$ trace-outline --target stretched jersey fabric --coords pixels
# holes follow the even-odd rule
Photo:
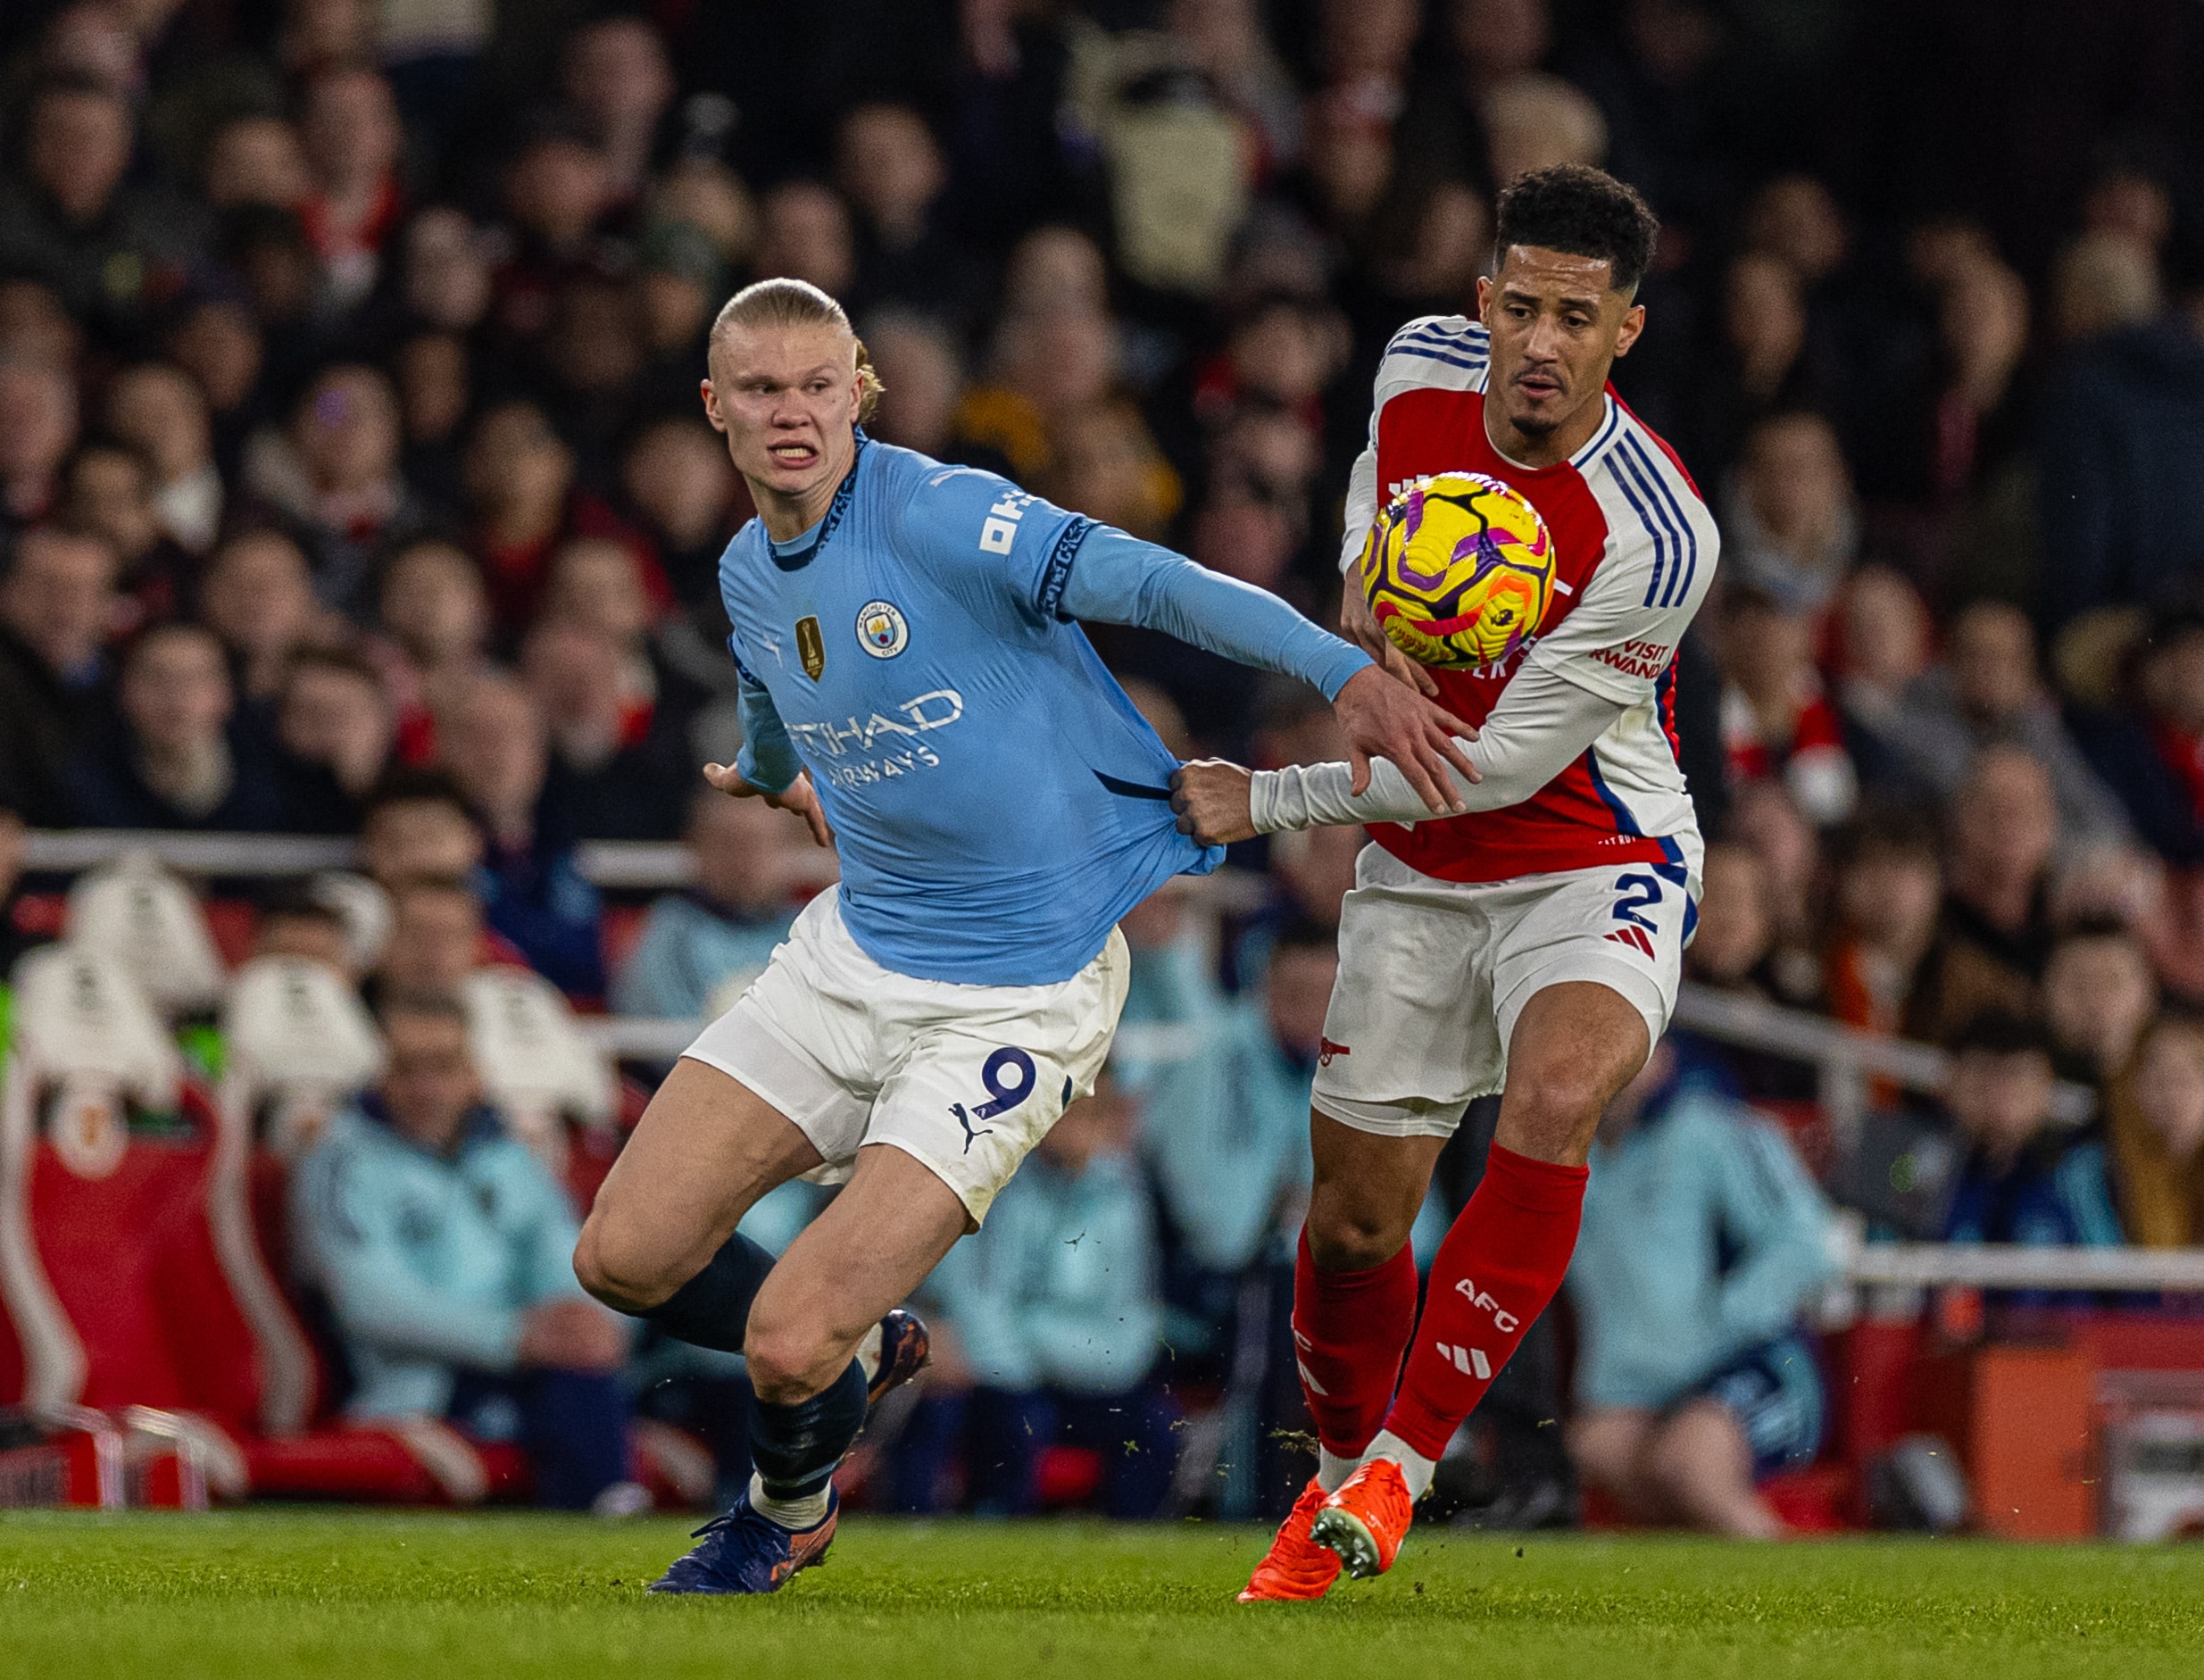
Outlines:
[[[1000,986],[1054,985],[1077,973],[1101,952],[1118,919],[1171,875],[1210,871],[1223,855],[1177,833],[1167,786],[1177,762],[1102,664],[1074,618],[1082,616],[1158,628],[1252,665],[1303,678],[1330,697],[1370,661],[1272,596],[1027,495],[1001,478],[864,439],[825,520],[794,544],[776,545],[753,519],[723,553],[719,579],[742,683],[746,739],[736,766],[752,784],[778,791],[807,769],[838,840],[843,921],[861,949],[879,965],[920,979]]]
[[[1648,862],[1696,878],[1701,845],[1673,740],[1673,660],[1677,644],[1711,586],[1719,547],[1715,522],[1673,452],[1608,389],[1602,424],[1568,461],[1537,470],[1510,461],[1491,445],[1482,415],[1490,358],[1485,328],[1460,315],[1412,320],[1391,340],[1377,374],[1369,440],[1351,478],[1342,570],[1355,564],[1380,505],[1419,478],[1450,471],[1478,472],[1510,485],[1538,509],[1554,540],[1558,563],[1551,602],[1534,636],[1505,661],[1471,670],[1435,670],[1443,704],[1473,727],[1482,725],[1518,671],[1528,662],[1626,708],[1593,745],[1535,793],[1506,809],[1368,829],[1373,839],[1424,875],[1473,883],[1628,862]]]

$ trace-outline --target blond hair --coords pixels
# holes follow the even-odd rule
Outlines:
[[[762,329],[829,327],[849,334],[854,345],[856,370],[861,382],[856,418],[861,424],[874,417],[884,387],[861,339],[857,337],[845,309],[826,291],[810,282],[790,277],[777,277],[754,282],[735,294],[721,309],[712,323],[709,342],[716,345],[726,331],[733,328]]]

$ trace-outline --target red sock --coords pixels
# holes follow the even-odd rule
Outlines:
[[[1434,1263],[1401,1389],[1384,1426],[1418,1453],[1435,1460],[1559,1288],[1576,1246],[1587,1169],[1540,1162],[1494,1144],[1484,1177],[1443,1243]]]
[[[1408,1246],[1380,1266],[1352,1272],[1323,1272],[1316,1268],[1304,1228],[1298,1246],[1292,1323],[1302,1387],[1324,1448],[1343,1458],[1359,1455],[1378,1431],[1393,1395],[1415,1318],[1418,1277]]]

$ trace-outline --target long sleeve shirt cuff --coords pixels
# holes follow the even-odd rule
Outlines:
[[[1557,674],[1527,664],[1516,674],[1476,740],[1456,739],[1483,779],[1469,784],[1450,769],[1444,771],[1447,787],[1469,812],[1502,809],[1529,799],[1586,750],[1622,714],[1622,706]],[[1251,789],[1251,818],[1258,834],[1322,826],[1384,823],[1412,824],[1435,816],[1397,767],[1385,759],[1373,760],[1369,785],[1360,796],[1352,794],[1352,767],[1338,761],[1255,772]]]

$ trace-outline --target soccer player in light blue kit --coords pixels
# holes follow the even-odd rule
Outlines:
[[[703,403],[761,511],[725,552],[720,579],[741,678],[746,741],[735,766],[705,768],[714,786],[795,811],[841,856],[842,883],[808,905],[758,981],[692,1044],[652,1102],[599,1194],[575,1252],[576,1274],[593,1294],[692,1343],[744,1353],[754,1391],[751,1490],[653,1589],[686,1593],[769,1593],[823,1554],[836,1527],[832,1474],[879,1394],[924,1363],[925,1328],[899,1306],[988,1205],[1068,1104],[1092,1089],[1126,995],[1127,959],[1117,919],[1173,874],[1212,869],[1222,855],[1178,834],[1167,786],[1177,764],[1101,664],[1075,619],[1153,627],[1250,665],[1303,678],[1331,699],[1366,779],[1370,756],[1390,758],[1442,815],[1454,809],[1443,767],[1475,778],[1455,739],[1463,725],[1273,597],[1024,494],[1002,478],[867,440],[858,424],[878,389],[842,308],[815,287],[776,279],[738,293],[714,323]],[[735,1227],[761,1194],[798,1175],[847,1184],[778,1261]]]

